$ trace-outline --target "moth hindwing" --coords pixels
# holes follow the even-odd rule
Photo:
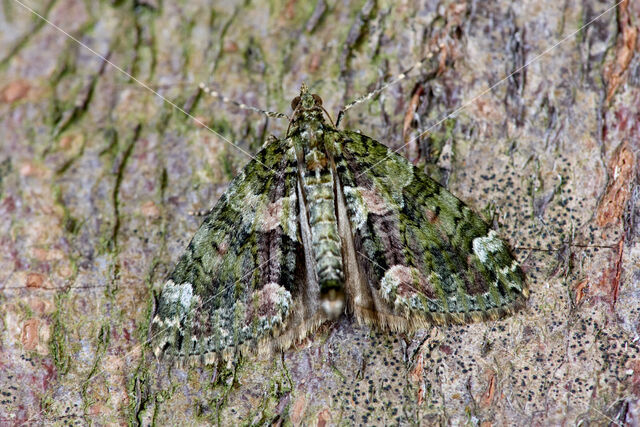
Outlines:
[[[292,103],[294,111],[286,138],[270,142],[238,175],[203,222],[158,295],[152,326],[153,345],[156,355],[167,353],[183,359],[211,361],[245,350],[285,348],[304,337],[323,322],[349,312],[359,321],[392,331],[406,331],[432,324],[460,323],[499,318],[521,308],[529,294],[523,272],[507,246],[481,218],[446,189],[385,146],[360,133],[338,130],[325,121],[320,99],[303,85],[300,95]]]

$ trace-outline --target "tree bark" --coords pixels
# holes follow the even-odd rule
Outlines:
[[[639,2],[569,1],[354,1],[276,2],[44,1],[28,3],[40,18],[15,1],[4,1],[0,10],[0,387],[0,424],[42,423],[272,424],[557,424],[638,422],[640,384],[639,337],[640,188],[639,183],[640,107]],[[179,367],[157,362],[145,344],[155,285],[161,284],[200,223],[189,211],[211,208],[236,174],[272,133],[281,138],[289,123],[246,111],[204,95],[197,87],[201,81],[237,102],[285,113],[303,81],[322,97],[332,115],[349,101],[378,88],[431,53],[437,58],[412,69],[405,79],[348,111],[340,127],[358,130],[400,151],[484,216],[511,245],[526,272],[532,294],[525,311],[496,322],[434,328],[409,335],[385,333],[357,324],[349,315],[327,325],[297,346],[272,358],[249,356],[228,365]]]

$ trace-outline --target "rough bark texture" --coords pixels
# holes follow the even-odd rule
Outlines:
[[[439,66],[414,70],[408,78],[348,112],[344,125],[398,148],[426,129],[430,131],[402,151],[489,219],[514,248],[527,273],[532,293],[527,310],[499,322],[436,328],[409,336],[377,333],[346,318],[327,326],[292,350],[272,359],[246,358],[231,366],[178,368],[156,363],[145,346],[153,286],[162,281],[202,220],[187,214],[189,210],[210,208],[248,157],[12,0],[0,5],[0,424],[220,423],[363,424],[618,424],[639,421],[640,365],[638,342],[640,327],[640,187],[639,182],[640,108],[639,1],[625,1],[583,29],[579,29],[614,4],[610,1],[355,1],[189,2],[149,1],[29,1],[36,11],[248,152],[255,152],[270,134],[282,135],[288,123],[242,111],[203,95],[196,86],[203,80],[233,100],[286,113],[303,80],[322,96],[329,112],[377,87],[424,57],[430,49],[439,52]],[[538,59],[539,54],[576,31],[573,36]]]

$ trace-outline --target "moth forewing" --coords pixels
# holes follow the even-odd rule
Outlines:
[[[376,306],[375,301],[376,295],[371,293],[371,289],[367,283],[367,279],[364,275],[358,264],[358,258],[355,247],[351,223],[347,211],[344,193],[339,179],[336,179],[336,208],[340,237],[342,241],[342,254],[344,262],[345,274],[345,293],[346,297],[349,302],[349,309],[355,315],[359,322],[365,323],[369,320],[375,322],[376,316],[376,312],[366,308]],[[331,161],[332,169],[337,173],[333,156],[331,156]]]

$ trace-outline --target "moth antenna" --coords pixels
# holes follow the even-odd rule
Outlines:
[[[147,87],[156,91],[171,89],[177,87],[189,88],[193,88],[193,81],[179,81],[181,82],[165,83],[150,83],[146,84]],[[149,90],[145,87],[141,87],[140,85],[133,85],[129,82],[120,82],[114,83],[114,87],[131,88],[134,90],[139,90],[144,91]]]
[[[205,93],[225,103],[234,105],[238,108],[242,110],[246,110],[256,112],[272,118],[283,118],[289,120],[289,116],[283,113],[267,111],[232,100],[216,91],[209,88],[204,83],[200,83],[199,88]]]
[[[419,69],[434,57],[434,52],[429,52],[425,57],[377,89],[370,92],[355,99],[343,107],[338,113],[335,127],[338,127],[342,118],[347,111],[358,104],[371,99],[390,87],[398,83],[408,77],[411,72],[415,69]]]

